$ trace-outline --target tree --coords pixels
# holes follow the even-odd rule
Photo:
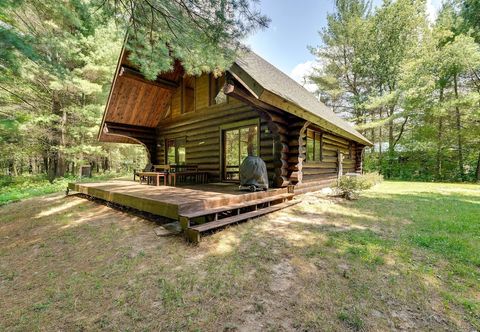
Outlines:
[[[95,165],[110,165],[112,146],[96,143],[96,135],[114,67],[126,32],[128,32],[127,47],[130,51],[130,60],[138,66],[147,78],[154,79],[161,72],[170,70],[174,61],[181,61],[187,72],[193,74],[222,71],[232,62],[244,36],[255,29],[267,25],[268,19],[256,11],[252,2],[241,0],[194,1],[186,0],[173,1],[161,0],[126,1],[78,0],[57,1],[49,0],[8,0],[0,2],[0,102],[2,106],[0,122],[2,132],[18,138],[15,144],[10,140],[0,140],[2,151],[13,151],[16,143],[17,152],[3,155],[6,164],[13,165],[11,170],[24,169],[25,159],[29,159],[28,163],[42,164],[41,169],[49,174],[50,179],[72,172],[79,163],[89,162]],[[29,151],[26,156],[18,151]]]
[[[268,18],[255,9],[254,1],[242,0],[129,0],[122,1],[110,0],[98,1],[109,17],[117,18],[117,22],[128,31],[127,47],[131,53],[130,60],[140,68],[146,78],[155,79],[158,73],[170,70],[176,60],[180,61],[188,74],[196,75],[206,72],[220,73],[229,67],[233,62],[239,50],[243,48],[242,42],[245,36],[259,28],[265,28],[269,22]]]
[[[12,4],[8,9],[3,8],[2,17],[9,17],[9,22],[3,26],[3,31],[16,41],[6,53],[14,55],[2,59],[2,64],[9,65],[0,68],[3,75],[0,84],[0,101],[2,105],[2,112],[0,120],[4,123],[12,123],[10,132],[5,134],[18,138],[14,141],[10,140],[2,140],[2,150],[12,152],[3,156],[11,169],[10,173],[16,174],[24,170],[27,163],[30,171],[40,170],[49,174],[50,180],[63,175],[69,170],[73,172],[76,164],[95,160],[105,155],[108,149],[101,146],[95,139],[115,62],[122,40],[122,34],[112,22],[105,24],[99,14],[95,14],[95,9],[86,2],[75,1],[58,3],[53,1],[38,2],[33,1]]]
[[[323,66],[315,69],[310,78],[319,88],[319,94],[322,100],[340,114],[344,114],[352,121],[359,125],[365,122],[365,111],[363,104],[369,92],[369,85],[365,73],[365,60],[369,55],[369,38],[368,34],[370,29],[369,20],[370,2],[363,0],[336,0],[337,11],[327,16],[327,26],[319,33],[324,44],[316,48],[310,47],[311,52],[322,62]]]
[[[427,23],[425,1],[411,1],[407,0],[387,1],[372,11],[367,11],[365,3],[357,0],[336,1],[336,13],[329,16],[328,25],[322,34],[323,45],[313,51],[322,65],[311,78],[318,85],[320,97],[358,127],[375,144],[373,149],[367,156],[365,164],[384,173],[387,177],[447,180],[467,180],[480,175],[480,132],[479,128],[480,64],[477,26],[472,1],[445,3],[434,24]],[[388,151],[385,159],[384,152],[386,147]]]

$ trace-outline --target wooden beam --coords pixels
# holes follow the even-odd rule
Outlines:
[[[180,86],[177,82],[157,77],[157,79],[153,81],[146,79],[141,72],[127,67],[122,65],[119,72],[119,77],[124,77],[134,79],[143,83],[157,86],[162,88],[167,89],[173,90],[178,88]]]
[[[115,129],[128,130],[134,132],[138,132],[147,133],[155,135],[155,129],[156,128],[143,126],[126,124],[107,121],[105,121],[105,125],[110,129]]]
[[[282,110],[263,102],[256,98],[240,84],[238,83],[235,84],[235,79],[230,83],[225,84],[223,91],[226,95],[231,96],[242,101],[247,104],[259,109],[271,112],[275,112],[277,114],[287,114]]]

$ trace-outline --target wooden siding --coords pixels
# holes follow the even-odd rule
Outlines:
[[[265,121],[261,120],[258,112],[251,107],[237,101],[204,107],[188,114],[183,114],[172,104],[172,118],[161,122],[157,129],[157,159],[159,163],[166,162],[165,140],[175,138],[186,138],[186,164],[197,164],[200,170],[209,172],[209,180],[219,180],[221,169],[221,128],[225,125],[240,123],[244,121],[258,119],[260,123],[259,133],[260,137],[260,157],[266,162],[270,180],[274,177],[273,139]],[[208,86],[208,80],[206,81],[207,90],[203,89],[205,81],[197,79],[196,106],[203,106],[209,103]]]
[[[357,168],[358,160],[359,156],[356,144],[349,140],[329,132],[322,131],[322,128],[312,125],[307,128],[323,133],[322,134],[322,161],[309,161],[307,160],[303,162],[303,182],[316,181],[320,181],[326,179],[335,179],[338,173],[338,153],[342,153],[344,157],[342,165],[343,170],[343,174],[359,171]],[[306,137],[306,130],[303,137],[304,146],[300,149],[305,151]]]
[[[338,170],[338,152],[344,153],[343,173],[358,171],[360,151],[353,142],[311,124],[307,128],[322,132],[322,161],[304,161],[300,168],[299,157],[305,159],[306,130],[302,131],[302,127],[305,121],[287,114],[284,119],[278,119],[279,115],[274,116],[273,122],[268,125],[269,117],[260,116],[260,111],[234,98],[229,98],[229,102],[217,105],[210,105],[210,80],[208,75],[203,75],[195,78],[195,111],[186,114],[182,113],[182,85],[173,93],[171,99],[171,110],[169,118],[162,120],[157,128],[157,162],[162,163],[166,162],[165,141],[171,139],[181,138],[186,140],[186,164],[197,164],[201,170],[209,172],[209,179],[215,181],[220,180],[221,174],[221,128],[225,126],[255,119],[260,121],[260,157],[266,162],[271,184],[280,185],[286,182],[296,183],[300,178],[303,183],[323,181],[336,178]],[[272,124],[278,127],[278,133],[272,133]],[[299,137],[301,130],[303,137]],[[286,170],[281,170],[284,165]],[[352,153],[348,152],[351,147]],[[289,148],[285,149],[286,144]]]

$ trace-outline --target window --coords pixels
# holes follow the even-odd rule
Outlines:
[[[322,133],[313,130],[307,129],[306,156],[306,160],[309,161],[322,161]]]
[[[195,77],[185,77],[182,81],[182,113],[189,113],[194,111],[195,109],[195,84],[196,80]]]
[[[166,163],[171,165],[173,164],[177,165],[181,165],[186,163],[186,138],[178,138],[176,139],[170,139],[166,140],[166,150],[167,154]]]
[[[217,78],[212,74],[210,74],[210,84],[209,82],[210,88],[210,105],[213,105],[220,104],[228,102],[228,99],[227,95],[225,95],[223,91],[223,87],[225,83],[225,77],[224,75]]]
[[[223,132],[223,163],[224,167],[223,172],[223,180],[238,181],[239,179],[239,168],[244,159],[248,156],[258,156],[259,149],[258,142],[258,125],[253,125],[249,126],[225,130]]]

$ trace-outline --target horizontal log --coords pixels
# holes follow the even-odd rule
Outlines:
[[[327,133],[323,133],[323,137],[324,139],[328,139],[332,141],[336,141],[337,142],[348,146],[348,145],[350,141],[344,138]]]
[[[197,144],[191,144],[187,143],[186,147],[187,153],[192,153],[209,150],[210,151],[214,150],[219,151],[219,143],[217,139],[216,142],[211,143],[207,144],[201,144],[195,143]]]
[[[188,163],[193,164],[219,164],[220,160],[218,157],[199,158],[189,158],[189,156],[187,156],[187,165]]]
[[[160,123],[160,127],[165,127],[174,128],[178,127],[197,123],[199,119],[205,120],[206,121],[217,118],[223,118],[227,117],[232,114],[239,113],[244,113],[249,112],[255,114],[259,114],[251,107],[247,105],[233,105],[229,103],[225,103],[223,104],[208,107],[202,110],[197,110],[193,112],[181,115],[164,120]]]
[[[282,176],[278,177],[277,176],[274,180],[276,188],[277,187],[285,187],[289,185],[289,182],[287,178]]]
[[[237,122],[245,120],[252,120],[258,118],[255,114],[243,113],[234,113],[227,116],[214,118],[207,121],[203,119],[194,123],[188,125],[184,125],[173,127],[163,126],[159,126],[158,130],[164,135],[178,135],[182,134],[189,135],[193,135],[210,131],[218,131],[220,126],[224,124],[228,124]]]
[[[348,145],[342,144],[335,141],[330,140],[326,139],[324,139],[322,140],[323,144],[327,144],[338,147],[339,148],[347,150],[349,149]]]
[[[303,169],[302,171],[304,176],[309,175],[324,174],[328,174],[337,173],[337,170],[334,168],[328,168],[324,169]]]
[[[331,168],[335,168],[337,167],[337,163],[335,162],[330,162],[314,163],[306,162],[303,164],[303,168],[306,169],[312,169]]]

